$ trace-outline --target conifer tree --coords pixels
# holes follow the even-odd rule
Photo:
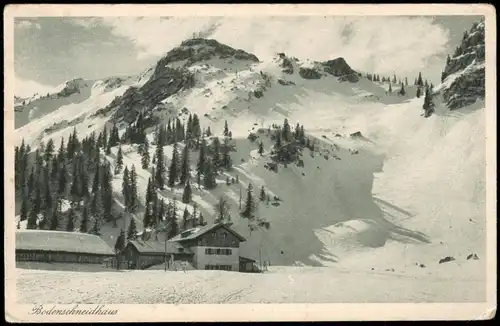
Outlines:
[[[123,166],[123,155],[121,146],[120,145],[118,151],[117,155],[115,171],[115,174],[117,174],[121,173]]]
[[[218,137],[214,137],[214,138],[212,142],[213,149],[212,158],[212,162],[216,172],[218,168],[220,168],[222,165],[221,155],[220,142]]]
[[[121,228],[120,233],[115,243],[114,249],[116,256],[117,270],[121,269],[120,268],[120,260],[121,262],[120,256],[125,249],[126,243],[125,233],[123,229],[122,230]]]
[[[435,104],[433,102],[433,96],[432,91],[429,86],[426,89],[424,100],[423,108],[425,113],[424,112],[424,117],[428,117],[432,115],[432,113],[434,113]]]
[[[127,239],[128,241],[137,239],[137,227],[135,221],[135,220],[132,216],[131,219],[128,230],[127,235]]]
[[[406,76],[405,79],[405,85],[408,86],[408,80]]]
[[[192,227],[197,227],[198,225],[197,209],[197,205],[195,201],[193,204],[192,222]]]
[[[27,219],[28,217],[28,198],[27,196],[23,196],[22,199],[20,213],[20,221],[23,221]]]
[[[137,181],[137,174],[135,169],[135,165],[132,165],[131,172],[130,170],[129,192],[129,208],[130,212],[135,212],[137,208],[138,202]]]
[[[263,201],[266,199],[266,195],[265,191],[264,186],[261,187],[260,196],[260,200]]]
[[[186,183],[190,176],[190,170],[189,151],[189,147],[187,143],[184,147],[181,159],[180,176],[180,184],[186,184]]]
[[[168,234],[168,238],[170,239],[177,235],[179,232],[179,227],[177,219],[177,213],[176,200],[174,197],[171,203],[170,202],[171,208],[168,210],[170,211],[169,218],[170,226]]]
[[[74,230],[74,222],[75,214],[73,210],[74,209],[70,209],[68,213],[68,221],[66,227],[66,231],[71,232],[75,231]]]
[[[59,174],[58,185],[58,194],[61,196],[65,194],[66,190],[67,181],[66,174],[66,168],[64,163],[61,167]]]
[[[150,160],[149,148],[149,144],[146,138],[143,144],[143,148],[141,154],[141,162],[142,168],[146,170],[147,169],[149,168]],[[162,146],[158,146],[157,149],[156,153],[159,155],[163,155],[163,148]]]
[[[57,229],[59,225],[59,204],[55,204],[53,209],[52,212],[49,229],[52,230],[57,230]]]
[[[46,164],[47,164],[51,163],[54,153],[55,148],[53,140],[52,141],[52,137],[47,143],[45,150],[44,156]]]
[[[421,94],[421,88],[419,87],[417,88],[416,97],[419,98],[420,98]]]
[[[204,226],[205,224],[205,222],[202,214],[200,211],[199,220],[199,224],[200,226]]]
[[[203,182],[206,189],[214,189],[216,186],[215,168],[211,160],[207,160],[205,167],[204,176],[204,178]]]
[[[225,169],[230,170],[232,167],[232,161],[230,153],[231,151],[231,147],[230,143],[229,138],[225,138],[224,141],[222,155],[222,165]]]
[[[172,157],[171,162],[168,173],[168,179],[167,184],[170,188],[174,187],[179,177],[179,160],[178,156],[177,143],[174,143],[172,153]]]
[[[94,221],[93,225],[89,233],[94,235],[99,236],[101,235],[100,231],[100,227],[99,222],[97,218],[95,218]]]
[[[282,135],[278,132],[276,135],[276,139],[275,146],[274,144],[275,149],[280,149],[282,145],[281,136]]]
[[[143,224],[144,228],[148,228],[152,223],[152,215],[151,208],[153,204],[153,202],[146,202],[145,205],[145,209],[143,219]]]
[[[241,215],[246,218],[251,219],[254,217],[255,210],[255,206],[253,198],[253,187],[251,183],[249,183],[247,190],[247,197],[245,203],[245,207]]]
[[[208,126],[206,132],[206,136],[209,137],[213,134],[212,133],[210,127],[211,126]]]
[[[401,83],[401,88],[399,92],[400,95],[403,96],[406,94],[405,87],[404,89],[404,85],[405,84]]]
[[[189,180],[188,180],[185,185],[182,197],[182,202],[187,204],[191,202],[192,192]]]
[[[203,139],[200,146],[199,155],[197,166],[197,181],[199,186],[201,186],[201,177],[204,173],[206,164],[207,157],[206,156],[206,143],[205,139]]]
[[[128,167],[125,167],[122,180],[122,194],[124,199],[125,211],[129,211],[131,205],[130,204],[130,178],[129,174]]]
[[[282,140],[286,142],[290,141],[291,139],[291,130],[290,126],[288,122],[288,119],[285,119],[284,122],[282,132]]]
[[[183,223],[182,228],[183,230],[187,230],[188,228],[189,213],[187,209],[187,205],[183,213]]]
[[[424,84],[422,78],[421,72],[420,71],[417,79],[417,85],[420,86],[424,86]]]
[[[225,120],[224,131],[223,130],[223,134],[226,138],[229,134],[229,130],[228,127],[227,120]]]
[[[264,152],[263,142],[261,141],[260,140],[258,151],[258,153],[262,156]]]
[[[389,86],[388,92],[391,93],[392,93],[392,87],[390,83]]]
[[[216,223],[222,223],[220,222],[230,221],[230,207],[227,198],[224,196],[220,196],[218,202],[215,204],[214,209],[216,213]]]
[[[161,146],[157,146],[156,157],[156,168],[154,176],[155,180],[155,186],[160,189],[164,189],[165,181],[165,169],[166,169],[165,165],[163,147]]]
[[[87,206],[85,205],[83,208],[81,221],[80,223],[79,232],[82,233],[87,233],[88,231],[88,219],[89,219]]]
[[[165,216],[165,206],[163,198],[160,201],[159,207],[158,210],[158,219],[160,222],[164,220]]]

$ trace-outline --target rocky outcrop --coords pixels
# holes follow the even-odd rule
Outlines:
[[[360,81],[357,72],[352,69],[347,63],[344,58],[340,57],[333,60],[322,62],[322,64],[324,67],[324,71],[334,76],[339,77],[339,81],[348,81],[354,83]]]
[[[299,70],[299,74],[302,78],[307,79],[319,79],[322,77],[321,73],[317,71],[313,68],[300,67]]]
[[[286,53],[280,53],[278,54],[280,62],[279,64],[282,69],[282,72],[288,74],[292,74],[294,73],[294,69],[292,61],[284,54]]]
[[[446,82],[446,78],[453,78],[446,87],[442,90],[443,99],[447,106],[452,110],[461,108],[476,102],[476,99],[485,99],[485,70],[484,66],[485,54],[485,45],[484,22],[481,21],[474,24],[470,30],[465,32],[461,44],[457,47],[453,56],[448,58],[445,68],[442,74],[442,82]]]
[[[222,44],[217,41],[212,39],[194,38],[182,42],[181,45],[168,52],[166,56],[159,61],[157,66],[163,65],[164,66],[173,62],[180,62],[185,61],[184,66],[189,66],[195,63],[205,60],[209,60],[213,58],[225,59],[232,58],[238,60],[242,60],[254,62],[259,62],[259,59],[255,55],[240,49],[235,49],[227,45]]]

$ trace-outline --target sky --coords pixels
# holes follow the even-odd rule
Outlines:
[[[222,43],[253,53],[263,60],[270,58],[278,51],[299,58],[318,60],[329,60],[342,56],[354,70],[389,76],[395,73],[412,81],[420,71],[430,81],[438,84],[447,54],[451,54],[462,38],[464,31],[469,29],[480,16],[283,16],[227,17],[42,17],[16,18],[14,31],[15,91],[17,96],[27,96],[36,92],[44,93],[73,78],[98,79],[112,76],[136,74],[152,66],[168,51],[194,35],[215,39]]]

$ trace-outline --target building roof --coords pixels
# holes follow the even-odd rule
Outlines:
[[[246,239],[231,228],[228,224],[220,223],[189,229],[177,235],[168,241],[179,242],[196,239],[205,234],[209,232],[217,229],[221,227],[225,228],[225,229],[231,233],[241,241],[246,241]]]
[[[239,256],[239,261],[242,262],[246,263],[248,262],[255,263],[256,261],[252,259],[241,256]]]
[[[113,249],[102,239],[98,236],[84,233],[57,231],[33,230],[16,230],[16,249],[26,250],[57,251],[106,255],[114,255]]]
[[[165,242],[151,240],[147,241],[142,240],[133,240],[129,241],[127,246],[130,245],[135,247],[139,253],[148,254],[153,254],[160,255],[165,254]],[[167,253],[180,253],[193,254],[189,249],[185,248],[180,244],[175,242],[167,241]]]

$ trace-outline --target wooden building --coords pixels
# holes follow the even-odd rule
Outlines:
[[[167,241],[167,242],[155,240],[132,240],[128,242],[122,255],[127,265],[122,267],[130,269],[145,269],[165,262],[166,259],[168,266],[175,261],[184,261],[190,263],[192,262],[193,252],[174,242]]]
[[[196,269],[213,270],[240,271],[240,260],[239,251],[240,243],[246,241],[243,237],[230,228],[230,224],[216,223],[216,224],[190,229],[185,231],[171,239],[168,242],[180,244],[183,247],[193,253],[192,265]]]
[[[114,257],[114,253],[112,248],[106,244],[104,240],[97,236],[85,233],[56,231],[34,230],[16,230],[15,258],[17,262],[25,262],[30,261],[35,262],[58,263],[97,264],[102,264],[106,259]]]

